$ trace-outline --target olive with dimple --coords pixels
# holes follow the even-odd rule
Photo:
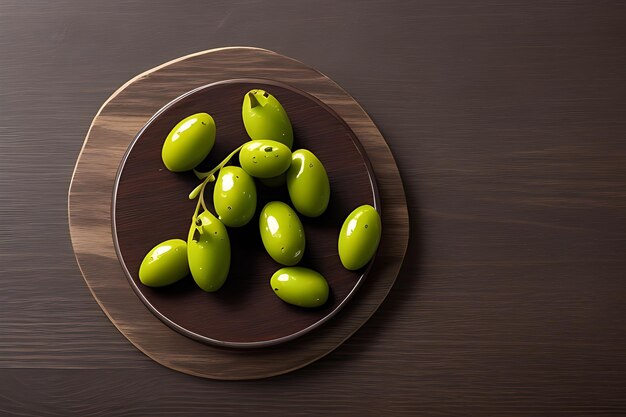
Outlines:
[[[305,149],[301,149],[293,152],[291,164],[286,176],[288,190],[291,201],[298,212],[308,217],[318,217],[325,211],[328,205],[330,196],[330,185],[327,173],[323,165],[317,157],[311,152]]]
[[[293,144],[293,132],[291,123],[283,107],[275,97],[263,90],[256,89],[248,92],[244,97],[242,108],[242,116],[245,129],[252,140],[259,140],[268,139],[280,142],[287,146],[290,150]]]
[[[187,260],[187,246],[186,242],[180,239],[170,239],[159,244],[150,250],[141,263],[139,271],[139,277],[142,284],[152,287],[160,287],[172,284],[178,281],[189,274],[189,268]]]
[[[216,127],[213,119],[208,113],[198,113],[190,116],[179,122],[171,131],[168,135],[162,147],[162,159],[168,170],[175,172],[181,172],[191,170],[201,163],[208,156],[214,145],[215,141]]]
[[[256,209],[257,199],[257,194],[254,179],[241,168],[234,166],[226,166],[221,169],[216,182],[213,196],[215,209],[221,221],[227,226],[232,227],[239,227],[248,223],[254,215]]]
[[[230,266],[231,254],[230,242],[226,228],[221,221],[208,211],[204,211],[197,217],[197,221],[192,225],[188,236],[187,249],[188,262],[192,277],[199,287],[207,292],[213,292],[218,290],[224,283],[228,275]]]
[[[282,143],[271,140],[255,140],[244,144],[239,154],[239,159],[241,167],[249,174],[254,177],[264,179],[276,177],[285,172],[289,167],[291,163],[291,152],[289,148]]]
[[[301,259],[304,253],[305,247],[305,236],[302,224],[295,211],[285,203],[277,201],[273,201],[265,205],[261,212],[259,220],[259,225],[262,241],[267,252],[276,262],[288,266],[292,266],[298,263]]]
[[[359,269],[366,265],[373,257],[379,244],[381,236],[381,221],[380,216],[374,207],[367,205],[362,205],[350,213],[344,222],[341,229],[338,241],[338,250],[341,262],[346,269],[353,270]]]
[[[297,306],[311,308],[320,306],[326,303],[329,293],[329,287],[325,278],[320,274],[314,270],[302,267],[288,267],[280,269],[274,273],[270,280],[270,284],[275,294],[284,301]]]

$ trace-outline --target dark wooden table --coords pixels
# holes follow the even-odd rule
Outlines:
[[[375,415],[625,415],[626,409],[626,9],[623,2],[467,1],[224,1],[114,2],[73,0],[32,2],[3,0],[0,11],[0,414],[61,416],[112,415]],[[219,382],[187,376],[159,366],[135,349],[110,323],[91,296],[79,272],[70,245],[67,221],[67,191],[73,167],[90,121],[103,101],[120,85],[138,73],[176,57],[201,50],[228,45],[252,45],[271,49],[310,64],[337,81],[365,107],[386,137],[401,170],[409,204],[412,235],[405,265],[386,303],[359,332],[329,356],[297,372],[261,381]]]

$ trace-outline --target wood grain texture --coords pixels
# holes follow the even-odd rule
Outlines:
[[[121,332],[144,353],[159,363],[182,372],[209,378],[233,380],[262,378],[284,373],[297,369],[325,355],[337,347],[367,321],[382,302],[393,284],[401,266],[408,242],[408,215],[402,182],[393,157],[379,131],[356,101],[331,80],[313,69],[297,61],[263,49],[236,47],[217,49],[190,55],[159,66],[134,78],[119,89],[107,100],[94,119],[77,162],[69,191],[69,221],[73,247],[87,285],[103,310]],[[111,200],[117,172],[126,150],[142,127],[161,107],[187,92],[205,85],[226,80],[250,77],[268,78],[288,84],[315,97],[331,108],[349,126],[367,155],[378,186],[378,196],[383,206],[381,217],[384,227],[375,261],[369,271],[371,279],[363,281],[358,295],[325,325],[295,340],[275,346],[245,351],[212,347],[192,340],[168,327],[148,310],[137,298],[120,267],[111,236]],[[130,235],[134,235],[132,219],[126,222],[124,215],[138,210],[128,204],[136,186],[126,184],[129,180],[122,172],[119,193],[120,250],[131,259],[139,259],[137,249],[129,249]],[[153,129],[162,136],[177,116],[170,115],[170,119],[158,119],[144,132],[149,138]],[[247,341],[243,337],[214,326],[213,331],[224,335],[221,340],[236,342]],[[341,151],[346,158],[345,166],[356,168],[353,159],[347,148]],[[369,198],[374,203],[369,184],[365,184],[365,194],[355,194],[355,198]],[[134,157],[151,154],[147,150],[129,155],[132,169]],[[209,316],[228,314],[223,309],[206,311]],[[355,178],[353,186],[357,189],[362,180]],[[353,142],[348,140],[353,152],[359,153]],[[302,316],[300,322],[311,323],[310,318]],[[359,172],[369,181],[368,170]],[[149,160],[140,164],[149,169]],[[349,213],[351,208],[342,207],[342,211]],[[270,308],[265,306],[266,313],[272,316]],[[240,96],[247,91],[240,86]],[[216,117],[224,115],[217,109]],[[342,150],[340,143],[333,145]]]
[[[626,414],[625,292],[626,212],[626,84],[626,5],[620,1],[589,2],[462,0],[370,1],[211,1],[173,1],[0,1],[0,374],[0,414],[64,416],[212,415],[511,416],[613,416]],[[179,56],[221,45],[251,45],[268,48],[314,66],[337,82],[362,104],[385,136],[401,170],[409,207],[412,233],[405,263],[389,296],[372,318],[333,353],[299,371],[264,380],[234,383],[193,378],[157,365],[132,346],[105,317],[83,282],[72,252],[67,225],[67,192],[72,170],[94,113],[116,88],[138,73]]]
[[[359,140],[345,122],[326,105],[303,91],[279,82],[260,79],[223,80],[201,87],[169,104],[158,112],[133,140],[121,162],[114,185],[112,213],[112,235],[116,251],[131,287],[146,306],[163,322],[186,336],[205,343],[237,348],[263,347],[288,341],[317,328],[337,313],[357,291],[370,270],[369,264],[356,271],[348,271],[341,263],[337,249],[339,233],[346,217],[358,206],[368,204],[382,210],[372,166]],[[316,270],[329,282],[330,294],[324,306],[312,309],[294,307],[280,300],[269,285],[270,277],[283,266],[273,261],[264,248],[259,231],[260,211],[271,201],[280,201],[292,205],[286,186],[268,187],[256,180],[255,215],[246,226],[227,229],[231,257],[228,278],[219,291],[209,294],[201,290],[190,275],[173,285],[162,288],[147,287],[139,280],[139,268],[146,254],[158,243],[173,238],[186,239],[197,200],[189,200],[188,195],[200,182],[192,172],[173,173],[164,168],[161,155],[164,139],[178,122],[192,114],[205,112],[211,115],[217,127],[216,143],[209,155],[197,169],[203,172],[210,171],[247,140],[241,109],[244,95],[252,89],[263,89],[277,98],[289,116],[294,132],[293,150],[306,149],[314,153],[322,162],[330,182],[331,194],[326,211],[315,219],[299,215],[306,239],[304,254],[298,265]],[[213,201],[215,183],[209,183],[204,193],[207,209],[216,214]],[[407,244],[408,230],[403,241],[396,236],[387,245]],[[242,65],[248,66],[251,59],[244,55]],[[228,164],[239,165],[237,156]]]

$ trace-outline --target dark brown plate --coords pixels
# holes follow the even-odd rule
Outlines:
[[[342,268],[337,251],[337,239],[343,220],[356,206],[370,204],[381,210],[375,179],[369,162],[357,138],[344,121],[326,105],[311,95],[282,83],[261,79],[239,79],[223,81],[198,88],[174,100],[154,115],[137,135],[122,160],[115,182],[112,212],[113,237],[118,257],[133,289],[146,306],[162,321],[180,333],[206,343],[232,347],[256,347],[267,346],[293,339],[321,325],[336,313],[352,296],[369,271],[371,263],[362,270],[353,272]],[[207,112],[213,116],[217,127],[216,145],[199,169],[207,170],[218,164],[229,152],[249,139],[245,131],[241,117],[241,106],[244,94],[254,88],[266,89],[282,103],[291,120],[294,131],[294,149],[305,148],[311,150],[323,163],[328,173],[331,186],[331,197],[327,211],[316,220],[301,216],[306,236],[306,250],[300,265],[314,269],[326,277],[332,291],[325,306],[314,309],[303,309],[286,304],[275,295],[269,285],[270,276],[282,266],[274,262],[264,250],[258,230],[258,212],[268,201],[279,200],[290,203],[286,187],[268,188],[257,182],[258,198],[257,213],[254,219],[243,228],[228,228],[232,251],[231,269],[226,284],[216,293],[207,293],[198,288],[190,276],[171,286],[160,288],[145,287],[138,279],[138,270],[144,256],[153,246],[167,239],[178,238],[185,240],[196,202],[188,200],[187,195],[200,181],[191,173],[171,173],[163,165],[160,152],[164,139],[175,124],[188,115],[199,112]],[[213,189],[211,185],[206,191],[206,202],[211,201]]]

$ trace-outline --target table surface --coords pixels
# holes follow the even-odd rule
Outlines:
[[[195,1],[5,1],[0,2],[0,357],[0,414],[39,415],[294,415],[625,415],[626,406],[626,6],[623,2],[467,1]],[[67,192],[73,168],[91,119],[107,96],[134,75],[171,59],[197,51],[233,44],[264,47],[303,61],[333,78],[364,106],[387,139],[403,176],[411,218],[411,238],[405,264],[386,302],[361,330],[329,356],[297,372],[260,381],[220,382],[183,375],[156,364],[133,347],[106,318],[84,284],[72,252],[67,225]]]

